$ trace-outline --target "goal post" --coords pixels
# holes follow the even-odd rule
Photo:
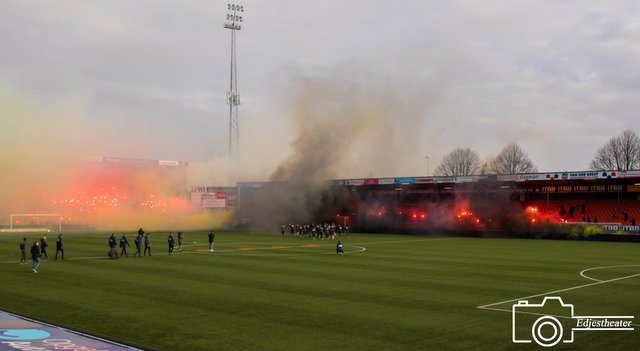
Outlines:
[[[31,218],[34,225],[41,225],[41,219],[43,219],[45,225],[57,225],[59,232],[62,232],[62,214],[38,214],[20,213],[18,214],[10,214],[10,231],[17,231],[18,229],[14,227],[14,223],[22,226],[24,225],[15,221],[21,218]],[[44,228],[23,228],[26,229],[30,229],[39,230]],[[46,218],[49,218],[49,221],[47,222]]]

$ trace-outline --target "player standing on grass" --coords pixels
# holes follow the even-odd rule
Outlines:
[[[32,269],[34,273],[37,273],[37,268],[39,267],[41,260],[41,254],[42,254],[40,249],[38,240],[36,240],[31,248],[31,254],[33,263],[32,264]]]
[[[62,234],[59,234],[56,240],[56,250],[55,259],[58,260],[58,253],[61,253],[61,259],[64,260],[64,252],[63,243]]]
[[[173,251],[174,251],[175,241],[172,233],[170,232],[167,240],[168,240],[169,255],[172,255]]]
[[[120,240],[120,244],[121,250],[120,256],[124,256],[128,257],[128,255],[126,251],[127,246],[131,247],[130,246],[130,244],[128,241],[127,235],[125,234],[124,233]]]
[[[214,252],[214,245],[215,235],[213,231],[210,231],[210,232],[208,235],[209,246],[209,250],[210,252]]]
[[[27,238],[23,238],[22,242],[20,244],[21,257],[20,264],[26,264],[26,244]]]
[[[141,234],[139,233],[138,233],[134,242],[136,247],[136,251],[133,256],[134,256],[135,258],[136,254],[141,257],[142,255],[141,250],[141,246],[143,238]]]
[[[184,239],[183,232],[178,232],[178,250],[180,254],[182,252],[182,248]]]
[[[336,253],[339,255],[343,255],[344,251],[344,249],[343,244],[339,241],[336,248]]]
[[[147,250],[149,252],[149,256],[151,256],[151,249],[149,233],[146,233],[144,239],[145,248],[144,249],[144,256],[148,255],[147,254]]]
[[[46,250],[48,246],[46,235],[45,237],[44,235],[40,241],[40,244],[41,256],[43,255],[45,256],[45,260],[48,260],[48,255]]]
[[[117,259],[118,257],[116,248],[117,244],[117,240],[115,236],[115,233],[112,233],[108,240],[109,250],[109,254],[108,254],[111,259]]]

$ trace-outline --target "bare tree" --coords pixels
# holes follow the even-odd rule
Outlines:
[[[495,159],[495,157],[490,157],[486,159],[480,164],[480,175],[484,175],[491,174],[491,166]]]
[[[442,161],[433,174],[441,176],[452,176],[473,175],[478,174],[480,163],[478,154],[469,148],[456,148],[444,157]]]
[[[490,163],[489,168],[490,173],[497,174],[517,174],[537,172],[537,169],[527,155],[517,143],[513,142],[504,147],[497,157]]]
[[[640,169],[640,138],[634,130],[627,129],[619,135],[612,138],[603,146],[597,151],[590,165],[591,170],[636,170]]]

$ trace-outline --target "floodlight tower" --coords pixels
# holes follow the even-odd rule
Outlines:
[[[238,92],[237,79],[236,48],[236,31],[241,29],[242,18],[241,14],[244,10],[244,6],[233,4],[228,4],[227,22],[224,23],[224,28],[231,30],[231,44],[230,83],[230,87],[227,93],[227,103],[229,106],[229,160],[238,162],[239,156],[239,135],[238,112],[238,107],[240,104],[240,96]]]

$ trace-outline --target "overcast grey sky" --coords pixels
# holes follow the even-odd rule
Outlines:
[[[240,109],[241,157],[256,178],[271,171],[291,153],[289,145],[296,137],[296,124],[291,99],[299,93],[300,80],[319,80],[342,91],[376,82],[376,95],[385,90],[399,110],[392,106],[383,111],[390,122],[403,127],[393,132],[395,142],[388,142],[377,133],[370,141],[399,156],[392,170],[369,165],[340,175],[353,177],[423,175],[426,171],[425,156],[429,155],[432,172],[445,154],[457,147],[471,147],[484,159],[496,154],[508,143],[516,140],[541,171],[584,170],[594,154],[609,138],[628,128],[640,131],[640,2],[632,0],[592,1],[511,1],[407,1],[260,1],[240,1],[245,7],[243,27],[237,36],[239,90],[243,98]],[[206,0],[167,1],[155,0],[0,0],[0,92],[2,128],[5,138],[20,123],[45,126],[64,125],[65,132],[57,134],[86,144],[73,146],[74,152],[112,156],[203,161],[224,157],[227,153],[228,113],[225,97],[229,82],[229,31],[223,28],[227,2]],[[361,141],[349,160],[360,159],[368,145]]]

